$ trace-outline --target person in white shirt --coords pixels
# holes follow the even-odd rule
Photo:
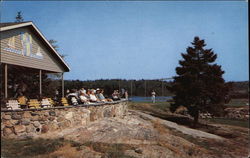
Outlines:
[[[85,93],[83,92],[81,92],[79,97],[81,102],[81,103],[88,104],[89,102],[88,98],[87,98]]]
[[[79,100],[78,96],[76,92],[76,89],[72,89],[71,92],[72,93],[70,93],[65,97],[67,98],[69,102],[71,102],[72,105],[78,105],[78,100]]]
[[[151,92],[151,98],[153,103],[155,103],[155,96],[156,94],[154,90]]]
[[[129,100],[128,99],[128,92],[129,91],[125,90],[125,94],[123,95],[125,95],[125,99]]]
[[[89,98],[90,102],[97,102],[98,100],[94,92],[94,90],[91,90],[90,95],[89,93]]]

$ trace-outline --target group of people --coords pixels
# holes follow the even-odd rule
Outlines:
[[[66,94],[67,92],[66,97],[71,105],[85,104],[96,103],[105,102],[109,102],[116,101],[121,99],[121,97],[127,98],[128,98],[128,95],[126,91],[124,93],[122,96],[121,95],[118,90],[114,90],[113,95],[112,93],[112,98],[108,98],[104,96],[104,90],[102,89],[96,88],[98,89],[89,89],[87,90],[83,88],[79,89],[81,90],[71,89],[73,90],[68,90],[67,89]]]

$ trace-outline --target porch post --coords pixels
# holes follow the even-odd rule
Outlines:
[[[64,76],[63,78],[64,74],[63,72],[62,74],[62,78],[61,76],[62,84],[62,97],[64,97]]]
[[[4,76],[5,80],[4,78],[5,82],[5,87],[4,85],[5,89],[5,98],[8,98],[8,86],[7,88],[8,84],[8,68],[7,64],[4,65],[5,69],[5,78]]]
[[[42,95],[42,70],[39,70],[39,93],[41,97]]]

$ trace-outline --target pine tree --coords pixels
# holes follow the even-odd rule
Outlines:
[[[175,94],[174,99],[175,103],[171,105],[171,111],[173,112],[180,106],[185,106],[188,110],[189,114],[194,118],[194,127],[198,123],[199,113],[202,112],[209,112],[215,114],[219,112],[223,111],[223,106],[225,97],[228,92],[228,88],[222,76],[225,72],[221,70],[221,66],[214,63],[217,57],[217,56],[212,49],[203,49],[206,45],[204,41],[199,39],[199,37],[195,37],[192,43],[190,43],[194,46],[186,48],[187,53],[182,53],[183,60],[179,61],[180,66],[176,68],[177,76],[174,77],[173,85],[169,90]]]
[[[57,45],[57,41],[53,39],[52,39],[48,40],[48,41],[54,49],[58,52],[59,46]],[[63,59],[68,55],[63,54],[59,54]]]
[[[14,22],[23,22],[24,20],[22,16],[22,14],[20,10],[18,13],[17,11],[17,16],[15,17],[16,21]]]
[[[48,40],[48,41],[55,50],[58,51],[59,46],[57,45],[57,41],[53,39],[52,39]]]

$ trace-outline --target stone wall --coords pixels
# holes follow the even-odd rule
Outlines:
[[[68,128],[76,126],[86,126],[89,122],[99,120],[105,117],[121,117],[125,115],[127,111],[127,101],[125,100],[123,101],[118,101],[113,103],[109,103],[95,104],[87,106],[77,106],[59,107],[43,109],[30,109],[10,111],[10,110],[1,111],[1,136],[11,138],[18,138],[33,137],[44,133],[51,132]]]
[[[223,118],[236,119],[246,120],[249,120],[249,106],[245,106],[243,107],[236,107],[226,108],[225,111],[225,116],[221,117]],[[215,118],[212,114],[208,113],[200,113],[200,118]]]
[[[234,108],[227,108],[225,109],[226,113],[227,113],[225,117],[228,118],[234,119],[238,119],[249,120],[249,106],[244,106],[246,107]]]

